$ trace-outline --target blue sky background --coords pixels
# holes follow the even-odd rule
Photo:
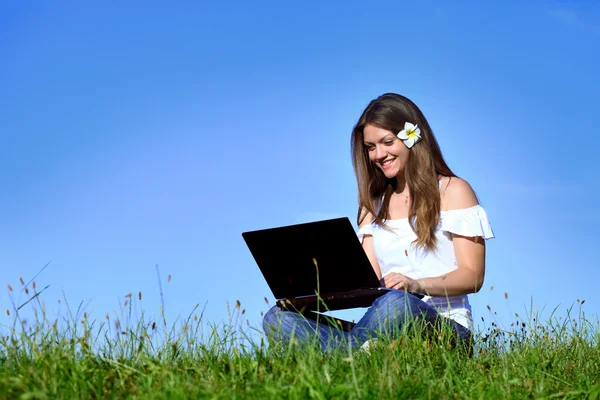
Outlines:
[[[384,92],[398,92],[414,100],[428,118],[451,168],[472,184],[489,215],[496,238],[488,242],[487,275],[483,291],[471,297],[476,323],[483,317],[490,323],[489,304],[504,327],[530,307],[562,310],[584,298],[587,313],[596,314],[600,304],[597,248],[598,212],[598,128],[594,125],[600,104],[600,5],[596,2],[536,2],[528,5],[463,2],[448,4],[432,1],[414,3],[316,2],[184,2],[171,6],[147,1],[124,4],[60,2],[4,3],[0,6],[0,244],[0,324],[12,321],[3,311],[11,307],[6,284],[20,288],[19,277],[30,280],[47,262],[52,261],[36,280],[39,288],[51,285],[41,296],[50,314],[64,313],[63,290],[72,305],[87,304],[85,310],[98,318],[119,308],[128,293],[142,291],[145,312],[158,315],[160,300],[155,265],[160,267],[168,320],[190,313],[196,304],[206,305],[205,319],[214,323],[227,319],[227,304],[240,300],[250,322],[256,326],[272,295],[240,235],[244,231],[341,216],[356,217],[356,187],[350,159],[350,131],[368,102]],[[361,317],[358,311],[343,313],[348,319]]]

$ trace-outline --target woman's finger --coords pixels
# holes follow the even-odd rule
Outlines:
[[[392,286],[395,282],[392,276],[389,275],[383,278],[383,280],[384,286],[389,288],[391,284]]]
[[[383,279],[388,283],[398,281],[404,277],[403,275],[396,273],[392,273],[388,275],[386,275]]]
[[[389,287],[394,288],[399,285],[402,285],[404,281],[401,279],[400,279],[397,278],[390,281]]]

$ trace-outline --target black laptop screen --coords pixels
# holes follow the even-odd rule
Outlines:
[[[248,232],[242,234],[255,260],[262,272],[275,297],[281,299],[315,294],[319,283],[321,294],[348,291],[363,288],[370,288],[380,286],[377,278],[348,218],[337,218],[328,220]],[[318,281],[316,268],[313,259],[317,260],[318,270]]]

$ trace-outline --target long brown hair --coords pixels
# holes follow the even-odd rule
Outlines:
[[[372,215],[375,223],[389,229],[384,222],[389,219],[389,207],[390,197],[397,184],[397,179],[387,179],[381,170],[370,161],[367,149],[364,145],[363,129],[367,124],[391,131],[396,134],[403,129],[406,121],[416,125],[420,128],[422,140],[414,145],[410,150],[405,172],[407,184],[412,197],[412,201],[409,212],[410,225],[417,236],[416,244],[430,250],[435,249],[437,243],[435,233],[440,218],[441,202],[438,186],[438,176],[456,177],[445,162],[438,143],[425,117],[418,107],[406,97],[393,93],[387,93],[371,101],[362,114],[352,132],[351,144],[352,160],[358,186],[358,210],[357,223],[361,224],[368,212]]]

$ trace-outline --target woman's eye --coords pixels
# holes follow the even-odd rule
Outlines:
[[[391,141],[387,141],[383,143],[386,145],[388,145],[388,146],[393,144],[393,141],[389,140]]]

